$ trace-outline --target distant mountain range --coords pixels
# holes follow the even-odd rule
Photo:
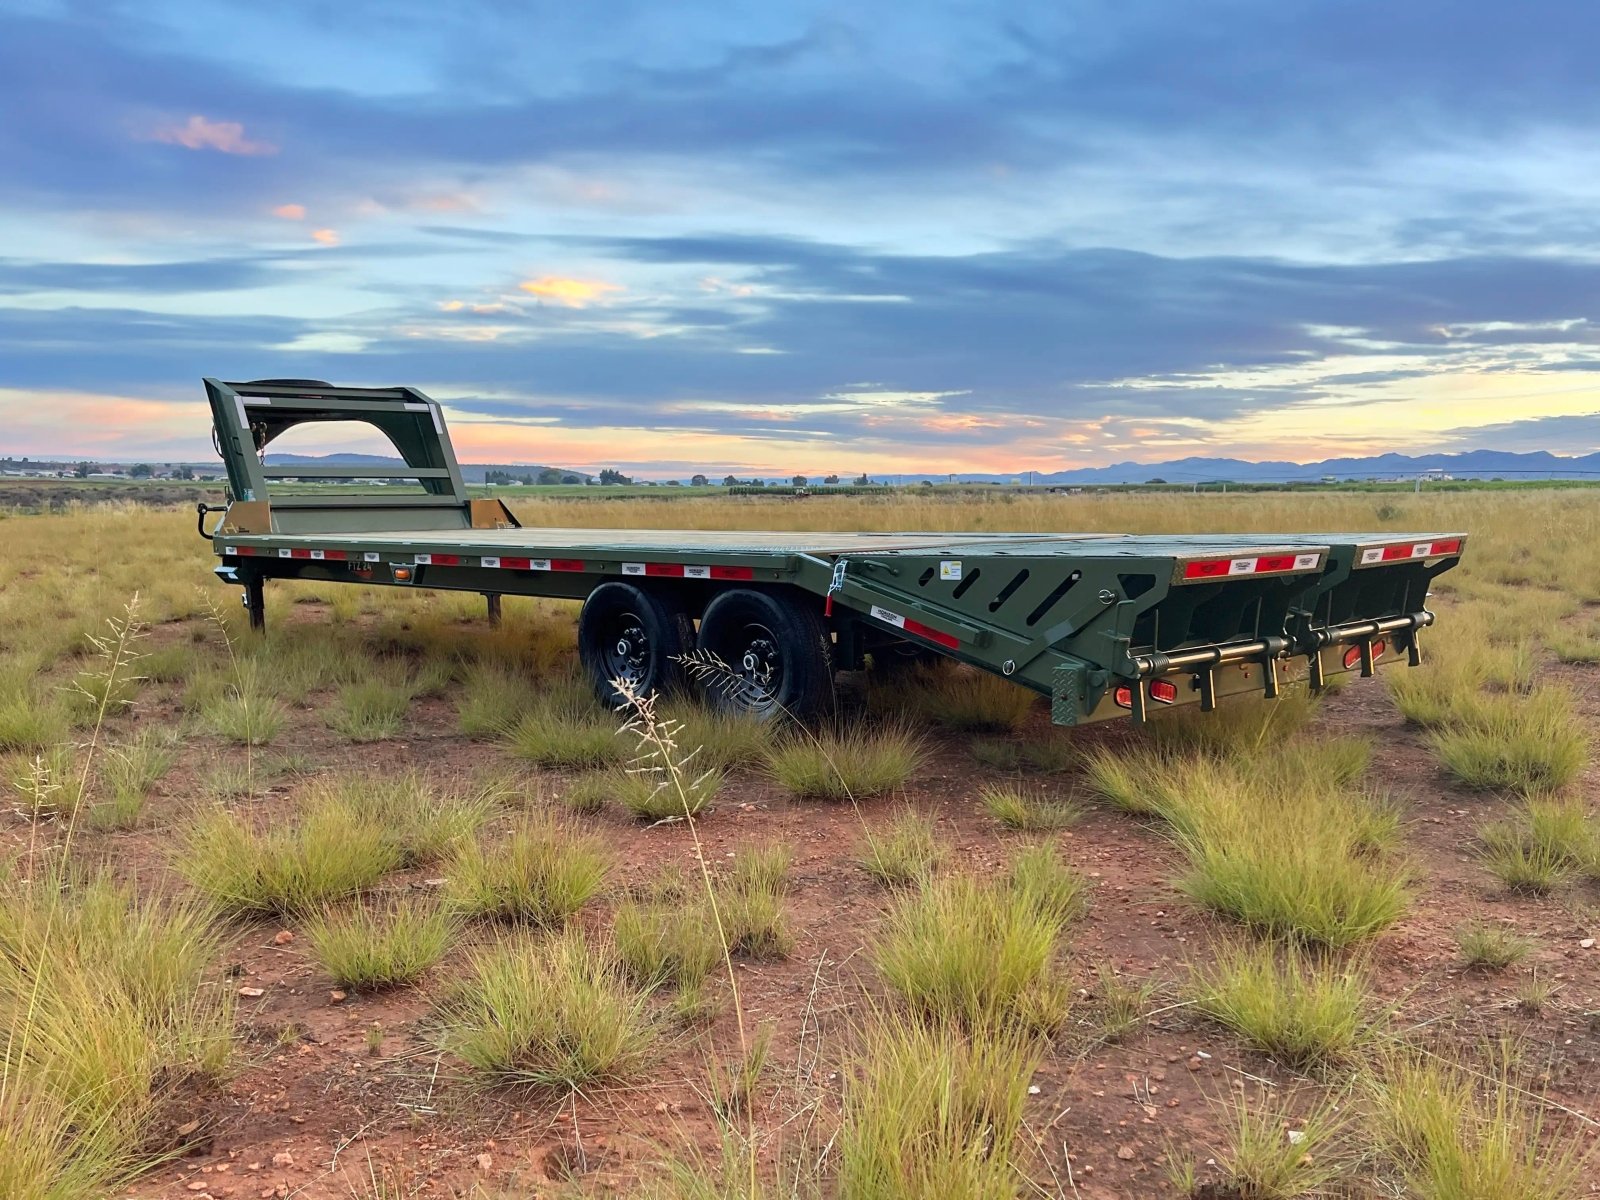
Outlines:
[[[878,483],[915,483],[923,480],[1008,483],[1014,480],[1044,485],[1085,486],[1146,483],[1158,480],[1174,484],[1235,482],[1239,483],[1314,482],[1326,478],[1347,480],[1411,478],[1424,473],[1441,473],[1459,479],[1519,479],[1600,477],[1600,452],[1576,457],[1543,452],[1476,451],[1414,455],[1391,453],[1366,457],[1333,458],[1310,463],[1196,457],[1145,463],[1131,462],[1046,472],[1021,468],[1008,472],[946,474],[939,472],[871,472],[870,477]],[[500,472],[518,479],[552,469],[587,481],[593,474],[573,469],[522,463],[464,463],[460,466],[467,482],[482,484],[490,472]],[[398,465],[398,457],[371,454],[339,453],[327,455],[271,454],[267,460],[274,465]],[[0,467],[11,472],[26,463],[34,467],[56,465],[69,470],[77,459],[0,460]],[[205,474],[221,474],[217,462],[186,464]],[[721,467],[708,468],[703,472],[718,482],[728,473]],[[769,482],[787,483],[791,476],[757,476]],[[841,481],[850,482],[853,472],[840,472]],[[735,470],[740,479],[753,477]]]
[[[1543,451],[1525,453],[1478,450],[1413,456],[1394,453],[1368,457],[1335,458],[1309,463],[1194,457],[1148,463],[1131,462],[1050,472],[957,473],[953,478],[963,482],[1008,482],[1015,479],[1038,484],[1067,485],[1138,484],[1160,479],[1170,483],[1316,481],[1328,476],[1344,479],[1408,477],[1438,471],[1456,478],[1574,478],[1600,474],[1600,453],[1579,457],[1560,456]],[[376,455],[348,454],[314,456],[268,455],[272,464],[396,464],[397,458]],[[525,464],[461,464],[466,480],[482,483],[488,471],[502,471],[518,477],[550,468]],[[872,479],[883,482],[915,482],[925,478],[948,480],[949,474],[873,473]],[[719,480],[726,471],[709,468],[705,473]],[[768,476],[768,480],[787,482],[789,476]]]
[[[1523,453],[1485,450],[1457,453],[1439,453],[1414,456],[1392,453],[1368,457],[1337,458],[1302,464],[1286,461],[1248,462],[1240,459],[1195,457],[1144,464],[1129,462],[1034,475],[1038,483],[1087,484],[1142,483],[1158,477],[1173,483],[1216,481],[1249,482],[1315,481],[1330,475],[1341,479],[1390,478],[1439,471],[1457,478],[1484,478],[1577,477],[1600,474],[1600,453],[1577,457],[1558,456],[1545,451]],[[961,478],[993,478],[981,475]]]

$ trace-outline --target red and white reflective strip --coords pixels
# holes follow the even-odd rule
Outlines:
[[[1462,538],[1449,539],[1371,547],[1361,550],[1359,565],[1370,565],[1383,562],[1402,561],[1456,554],[1460,553],[1462,546]]]
[[[493,569],[566,572],[581,572],[586,569],[583,560],[489,556],[484,556],[479,559],[481,567]]]
[[[1182,579],[1188,582],[1239,576],[1284,573],[1313,570],[1322,563],[1322,551],[1315,552],[1269,555],[1257,555],[1234,558],[1191,560],[1183,564]]]
[[[751,567],[714,565],[622,562],[620,566],[623,575],[701,579],[730,580],[753,580],[755,570]]]
[[[461,563],[460,556],[452,554],[419,553],[414,556],[414,564],[421,565],[457,566]]]
[[[960,642],[957,637],[934,629],[922,623],[881,607],[874,605],[870,609],[870,615],[874,618],[901,629],[908,633],[921,637],[952,649],[959,649]]]

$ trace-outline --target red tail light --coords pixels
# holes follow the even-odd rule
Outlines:
[[[1118,686],[1113,693],[1114,703],[1119,707],[1131,709],[1133,704],[1132,689],[1127,686]]]
[[[1357,644],[1348,648],[1343,657],[1343,664],[1346,669],[1354,669],[1361,664],[1362,654],[1361,646]],[[1386,649],[1386,642],[1382,639],[1377,639],[1371,645],[1373,661],[1382,657]]]
[[[1156,680],[1151,683],[1149,689],[1150,698],[1158,703],[1170,704],[1176,701],[1178,693],[1177,685],[1168,680]]]

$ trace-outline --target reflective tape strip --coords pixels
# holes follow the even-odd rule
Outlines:
[[[869,610],[872,617],[912,634],[922,637],[953,649],[959,647],[959,639],[954,636],[934,629],[920,622],[874,604]]]
[[[497,556],[488,556],[480,558],[480,565],[486,568],[512,570],[537,571],[584,571],[584,563],[580,560],[551,559]]]
[[[1372,547],[1362,550],[1359,562],[1364,565],[1382,562],[1405,561],[1420,558],[1434,557],[1460,553],[1461,539],[1444,539],[1425,542]]]
[[[1312,570],[1322,562],[1321,552],[1252,556],[1228,559],[1215,559],[1191,561],[1184,564],[1182,576],[1185,580],[1199,580],[1224,577]]]
[[[619,567],[624,575],[677,578],[735,580],[749,580],[754,578],[754,569],[749,567],[731,566],[716,566],[700,564],[644,563],[623,562]]]
[[[378,552],[363,552],[363,561],[373,563],[381,561],[381,554]]]

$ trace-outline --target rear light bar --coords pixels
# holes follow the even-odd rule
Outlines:
[[[1175,582],[1192,583],[1231,577],[1286,574],[1318,570],[1324,560],[1325,551],[1269,554],[1252,554],[1234,557],[1182,560],[1178,566]]]
[[[1408,561],[1461,554],[1464,542],[1464,537],[1451,538],[1365,547],[1359,553],[1355,566],[1369,566],[1398,561]]]
[[[1159,679],[1150,682],[1147,686],[1147,693],[1150,700],[1163,704],[1174,704],[1178,697],[1178,687],[1172,680]],[[1115,688],[1113,692],[1114,704],[1125,709],[1134,709],[1135,699],[1133,686],[1123,685]]]

